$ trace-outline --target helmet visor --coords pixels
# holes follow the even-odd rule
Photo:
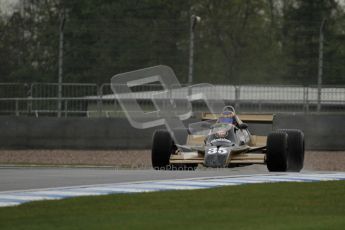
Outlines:
[[[233,123],[233,118],[229,118],[223,117],[221,118],[219,118],[219,122],[222,123]]]

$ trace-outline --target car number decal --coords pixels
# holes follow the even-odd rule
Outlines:
[[[207,153],[209,154],[213,154],[218,153],[223,154],[227,153],[227,149],[225,148],[220,147],[220,148],[215,147],[213,148],[209,148]]]

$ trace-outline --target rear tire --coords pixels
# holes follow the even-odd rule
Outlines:
[[[266,157],[267,167],[270,172],[286,172],[288,168],[287,154],[288,154],[287,148],[288,146],[288,134],[284,132],[273,132],[268,135],[267,140],[267,152]]]
[[[293,129],[284,129],[278,131],[284,132],[288,134],[288,171],[295,172],[299,172],[303,168],[304,162],[304,151],[305,153],[304,144],[304,135],[302,131],[301,130]]]
[[[165,130],[156,130],[153,135],[153,141],[152,146],[151,157],[152,165],[155,170],[166,170],[170,168],[170,166],[169,162],[171,154],[175,151],[174,144],[173,140],[169,132]]]

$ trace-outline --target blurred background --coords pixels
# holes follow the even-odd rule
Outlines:
[[[341,0],[190,0],[120,0],[114,1],[87,0],[0,0],[0,114],[10,115],[57,116],[110,116],[115,104],[110,87],[110,78],[116,74],[161,64],[172,67],[181,83],[187,85],[204,82],[217,85],[219,91],[228,104],[236,105],[237,109],[243,112],[344,112],[345,98],[345,1]],[[154,91],[162,88],[151,85],[134,91]],[[144,106],[152,105],[141,96]]]

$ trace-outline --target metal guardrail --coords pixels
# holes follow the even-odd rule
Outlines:
[[[124,113],[113,95],[110,84],[104,84],[100,85],[92,84],[84,84],[66,83],[62,84],[62,98],[58,97],[58,83],[36,83],[28,84],[6,83],[0,83],[0,115],[21,116],[57,116],[58,112],[58,103],[61,102],[61,112],[62,117],[77,116],[107,117],[118,116],[123,116]],[[241,85],[236,86],[230,85],[216,85],[215,88],[218,94],[227,104],[235,106],[238,112],[243,113],[271,113],[284,112],[309,113],[317,111],[317,86],[304,87],[300,86],[279,86]],[[345,113],[345,87],[324,86],[322,89],[321,104],[321,113],[329,112],[338,113]],[[163,89],[161,85],[142,85],[132,89],[133,93],[130,97],[135,97],[143,110],[150,111],[155,110],[151,99],[152,93]],[[188,88],[175,90],[171,92],[170,99],[179,100],[185,99],[188,94]],[[193,102],[193,111],[205,111],[206,107],[202,101]]]

